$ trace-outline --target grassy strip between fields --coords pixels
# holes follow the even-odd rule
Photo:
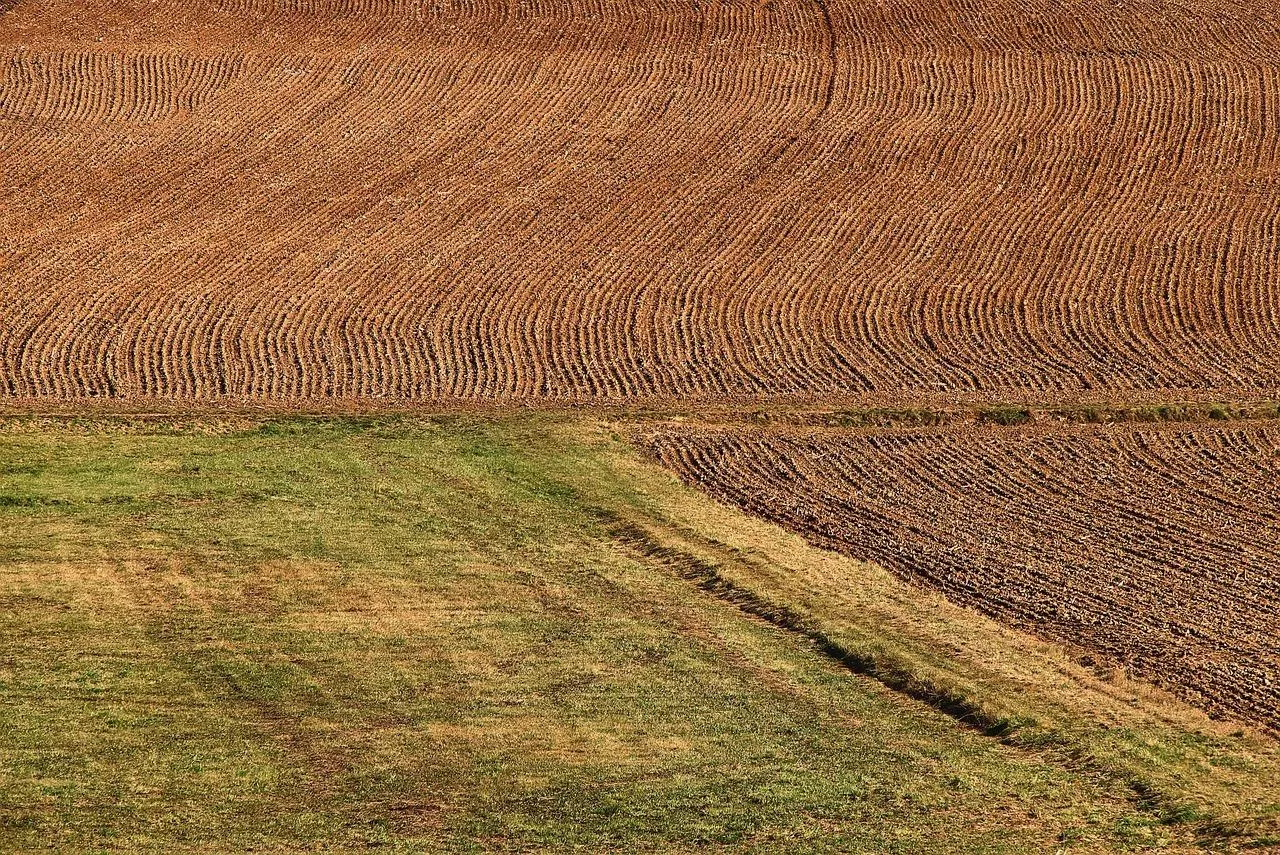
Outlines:
[[[1119,677],[1093,674],[1059,651],[900,584],[876,567],[815,549],[783,531],[711,502],[639,456],[626,442],[624,425],[546,413],[501,419],[381,417],[358,419],[6,420],[0,433],[0,848],[84,851],[313,851],[375,845],[387,851],[862,851],[1011,852],[1244,846],[1275,833],[1280,762],[1270,740],[1214,721]]]
[[[999,403],[977,406],[942,408],[914,407],[874,407],[851,409],[813,409],[792,407],[744,408],[736,412],[717,409],[707,411],[713,420],[723,422],[748,422],[753,424],[847,428],[952,426],[965,424],[1009,426],[1031,424],[1144,424],[1272,420],[1280,419],[1280,402],[1272,400],[1255,401],[1195,401],[1152,404],[1087,404],[1051,405]]]

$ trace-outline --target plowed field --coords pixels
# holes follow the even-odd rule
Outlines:
[[[1060,395],[1170,389],[1255,390],[1280,386],[1280,73],[1280,17],[1262,0],[1038,2],[1034,0],[684,0],[4,0],[0,31],[0,397],[595,399],[957,392]]]
[[[1048,639],[1079,646],[1218,714],[1246,718],[1280,732],[1280,430],[1273,426],[1004,428],[915,432],[791,431],[700,428],[665,429],[644,437],[651,451],[688,481],[737,506],[798,531],[817,544],[876,561],[899,575]]]

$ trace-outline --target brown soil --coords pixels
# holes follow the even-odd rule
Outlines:
[[[1280,132],[1280,18],[1261,0],[1025,2],[802,0],[453,3],[438,0],[5,0],[0,38],[0,397],[323,400],[530,400],[955,394],[1073,396],[1159,389],[1272,391],[1280,386]]]
[[[1090,651],[1099,668],[1117,664],[1217,714],[1246,719],[1280,733],[1280,430],[1273,425],[1052,426],[904,431],[676,427],[648,431],[641,441],[685,480],[735,505],[799,532],[817,544],[877,562],[906,579],[942,591],[950,598],[1049,639]]]

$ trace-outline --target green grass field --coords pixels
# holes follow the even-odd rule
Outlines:
[[[501,850],[1007,852],[1245,846],[1274,834],[1280,779],[1273,743],[1141,690],[1091,676],[1060,652],[899,584],[877,568],[814,550],[796,538],[709,501],[639,458],[625,441],[627,425],[565,416],[232,420],[8,418],[0,426],[0,847],[8,851],[341,851],[375,846],[389,852]],[[684,555],[733,587],[799,614],[870,664],[856,675],[800,634],[769,622],[681,570]],[[944,695],[988,724],[1003,721],[1002,739],[960,722],[926,702]]]

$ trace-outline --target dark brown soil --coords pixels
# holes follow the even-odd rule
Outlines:
[[[1273,426],[1091,426],[909,431],[786,430],[690,428],[665,429],[645,435],[644,443],[687,481],[737,506],[792,529],[819,545],[877,562],[899,575],[1038,635],[1092,652],[1101,666],[1113,662],[1219,715],[1242,718],[1280,732],[1280,430]]]

